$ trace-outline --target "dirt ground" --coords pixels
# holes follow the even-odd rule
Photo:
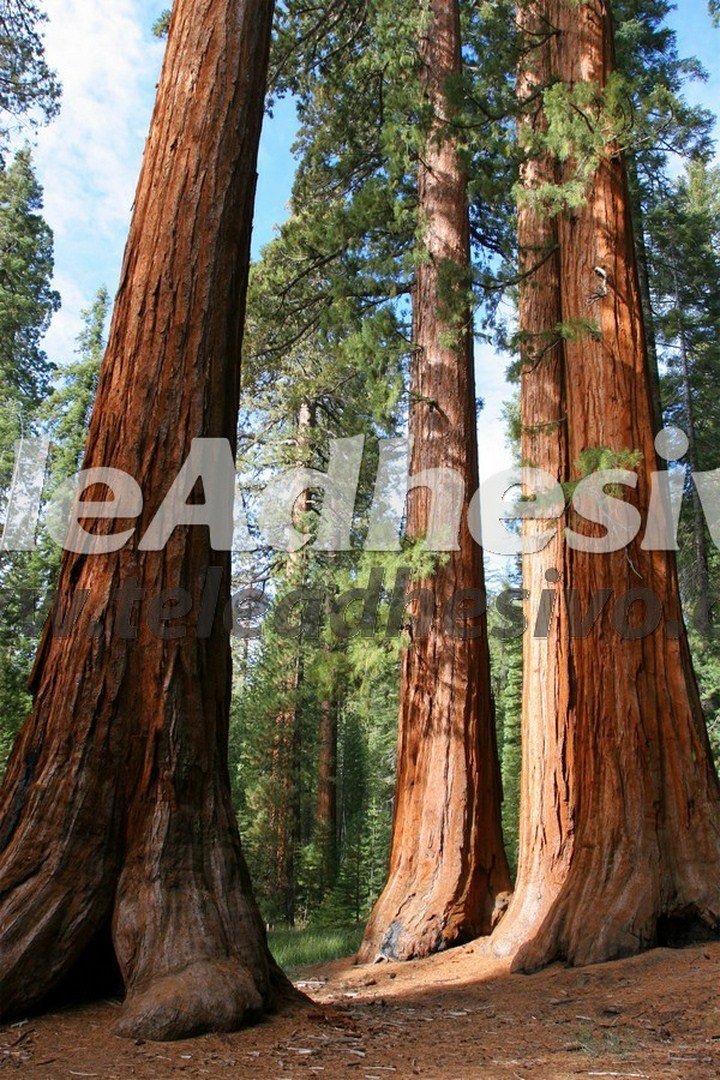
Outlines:
[[[231,1077],[252,1080],[314,1080],[390,1080],[417,1076],[434,1079],[616,1077],[690,1080],[720,1077],[720,942],[677,951],[658,950],[635,959],[592,968],[570,970],[557,966],[535,976],[511,976],[477,944],[417,964],[359,968],[343,961],[307,973],[297,982],[313,1001],[293,1006],[252,1028],[231,1036],[211,1036],[176,1044],[131,1043],[114,1037],[110,1030],[120,1005],[103,1003],[35,1019],[0,1030],[0,1072],[36,1078],[95,1077],[105,1080],[166,1077]]]

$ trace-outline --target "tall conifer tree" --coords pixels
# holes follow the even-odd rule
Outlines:
[[[15,746],[0,795],[0,1005],[3,1017],[32,1007],[110,942],[128,994],[118,1031],[132,1037],[174,1038],[208,1029],[230,1029],[267,1008],[277,982],[242,856],[227,774],[231,652],[222,612],[229,595],[230,553],[214,550],[206,528],[180,527],[160,551],[143,551],[138,544],[198,437],[236,441],[239,378],[257,158],[273,12],[272,0],[177,0],[85,456],[85,467],[116,467],[134,476],[144,492],[144,507],[132,540],[114,554],[65,554],[54,616],[65,619],[78,589],[87,591],[88,603],[67,635],[54,634],[55,621],[46,626],[33,676],[34,709]],[[145,617],[129,630],[118,610],[116,592],[124,586],[139,587],[150,604],[168,589],[188,589],[195,614],[184,622],[180,636],[159,635]],[[219,581],[219,606],[208,632],[201,634],[197,614],[207,578]]]
[[[560,957],[577,964],[617,958],[702,927],[716,930],[720,922],[720,796],[683,625],[674,553],[643,550],[642,536],[622,551],[602,555],[571,549],[558,534],[541,556],[526,556],[526,586],[535,605],[548,581],[573,594],[576,609],[585,614],[602,590],[610,590],[613,601],[587,634],[578,633],[578,621],[562,605],[547,639],[533,641],[525,673],[520,863],[516,895],[496,939],[496,950],[513,956],[515,969],[529,971]],[[549,29],[535,54],[529,52],[525,78],[542,80],[546,131],[530,142],[520,216],[529,213],[523,246],[536,247],[534,213],[552,227],[552,278],[547,263],[540,287],[526,283],[522,330],[524,342],[523,455],[564,482],[578,479],[591,459],[638,468],[638,493],[626,496],[647,511],[651,474],[656,466],[651,385],[633,238],[625,157],[616,140],[613,32],[609,5],[550,1],[523,5],[523,17],[540,21]],[[628,601],[663,605],[659,626],[637,634],[638,608]],[[585,183],[578,199],[579,162],[585,164]],[[610,618],[619,603],[627,621]]]

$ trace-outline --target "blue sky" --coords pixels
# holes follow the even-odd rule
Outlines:
[[[152,37],[151,26],[165,4],[162,0],[45,0],[43,6],[50,19],[46,32],[48,58],[64,85],[63,106],[59,119],[38,134],[35,159],[45,191],[45,213],[56,235],[56,283],[64,305],[54,320],[47,339],[48,354],[59,365],[71,358],[83,308],[88,306],[101,283],[115,291],[164,47]],[[274,226],[284,219],[293,176],[291,146],[295,125],[293,104],[283,101],[265,126],[259,164],[260,177],[254,231],[255,252],[272,237]],[[482,346],[477,351],[478,390],[487,403],[479,427],[481,472],[485,476],[509,464],[501,408],[509,393],[504,376],[506,360]],[[689,97],[720,112],[720,31],[712,29],[704,0],[683,0],[673,17],[683,55],[697,55],[710,73],[710,82],[689,87]]]
[[[44,6],[49,18],[45,36],[48,58],[63,83],[62,110],[59,119],[39,133],[34,159],[45,190],[45,214],[55,233],[56,283],[64,302],[46,339],[50,358],[60,364],[71,356],[80,324],[80,313],[102,283],[113,292],[117,283],[164,47],[151,34],[152,23],[166,4],[161,0],[45,0]],[[261,174],[253,241],[256,251],[272,236],[274,224],[283,219],[291,188],[294,165],[290,150],[294,129],[294,106],[282,101],[265,127],[259,167]]]

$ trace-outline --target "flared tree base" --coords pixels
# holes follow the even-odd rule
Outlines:
[[[720,860],[714,868],[703,867],[702,875],[707,883],[702,887],[699,875],[690,871],[686,886],[670,885],[641,870],[630,878],[621,878],[595,886],[579,873],[571,874],[552,900],[538,904],[539,892],[531,887],[512,904],[506,918],[492,939],[492,951],[497,957],[510,959],[512,973],[532,974],[558,961],[574,967],[588,966],[626,958],[659,946],[677,947],[720,937]]]
[[[121,1037],[160,1041],[171,1041],[212,1032],[232,1032],[258,1019],[271,1005],[267,992],[250,970],[233,960],[220,960],[214,963],[204,960],[135,990],[127,998],[122,1015],[114,1030]]]
[[[425,892],[418,888],[417,882],[409,882],[397,875],[390,880],[371,917],[358,956],[358,963],[370,964],[386,961],[404,962],[421,959],[468,943],[480,937],[489,935],[502,917],[508,906],[509,893],[501,893],[492,901],[490,893],[483,889],[484,907],[476,897],[458,897],[436,889]],[[491,911],[488,906],[491,902],[495,904]]]
[[[59,790],[41,786],[25,792],[25,814],[0,855],[0,1020],[5,1021],[34,1011],[126,991],[126,1000],[116,1031],[124,1037],[171,1041],[207,1032],[235,1030],[271,1010],[293,990],[269,953],[264,926],[253,898],[228,793],[219,773],[208,772],[195,797],[183,807],[172,797],[173,781],[161,780],[150,797],[129,805],[122,817],[113,813],[119,791],[117,775],[92,768],[81,773],[73,768],[53,774]],[[66,800],[61,812],[60,791]]]

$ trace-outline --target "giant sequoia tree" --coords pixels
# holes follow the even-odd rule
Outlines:
[[[146,502],[134,538],[118,553],[103,556],[65,555],[54,616],[64,621],[78,589],[90,596],[69,635],[54,635],[52,621],[44,633],[32,681],[35,707],[14,748],[0,798],[0,1006],[5,1017],[37,1004],[66,977],[79,973],[111,943],[128,996],[118,1030],[131,1036],[174,1037],[209,1028],[231,1028],[269,1005],[277,979],[242,858],[226,769],[231,656],[221,603],[229,594],[230,554],[213,550],[206,528],[177,528],[162,552],[141,552],[138,542],[198,436],[235,440],[241,347],[256,170],[273,7],[272,0],[177,0],[86,452],[85,467],[112,466],[135,476]],[[151,600],[167,589],[186,589],[194,610],[171,634],[152,633],[145,617],[132,623],[115,595],[122,586],[137,587]],[[199,633],[197,609],[205,581],[216,583],[220,602],[208,633]]]
[[[509,873],[502,842],[501,791],[490,680],[486,619],[476,615],[485,590],[481,552],[471,535],[464,515],[459,547],[423,586],[433,592],[438,617],[429,635],[412,641],[403,656],[398,763],[392,848],[388,882],[367,927],[359,958],[368,962],[380,957],[405,960],[421,957],[491,931],[498,897],[509,889]],[[465,481],[464,509],[478,485],[476,407],[473,359],[473,319],[470,292],[470,236],[467,177],[453,129],[452,89],[461,72],[460,12],[457,0],[431,0],[421,29],[420,66],[422,89],[432,117],[419,168],[419,205],[427,252],[417,272],[413,296],[414,346],[411,375],[410,431],[414,440],[410,475],[448,467]],[[407,533],[419,540],[429,528],[430,493],[424,488],[410,495]]]
[[[534,614],[543,588],[556,586],[572,592],[570,604],[559,604],[549,637],[526,644],[520,861],[516,895],[497,936],[496,950],[512,956],[517,970],[532,970],[559,957],[580,965],[630,954],[684,931],[720,925],[720,796],[683,627],[674,554],[643,549],[640,537],[627,550],[601,555],[572,550],[558,538],[539,556],[526,556],[524,572]],[[523,353],[523,457],[565,482],[582,474],[589,460],[640,462],[638,491],[625,496],[647,510],[655,454],[651,387],[633,240],[625,159],[613,137],[613,28],[607,1],[545,0],[522,5],[522,18],[535,36],[520,78],[521,94],[538,109],[544,85],[545,116],[535,118],[521,204],[520,237],[526,261],[543,252],[542,268],[525,282],[521,306]],[[654,633],[632,633],[641,618],[642,601],[633,607],[624,635],[611,620],[612,602],[591,626],[579,627],[605,589],[616,600],[653,593],[663,605],[663,619]],[[578,142],[591,133],[588,180],[582,201],[577,201]]]

